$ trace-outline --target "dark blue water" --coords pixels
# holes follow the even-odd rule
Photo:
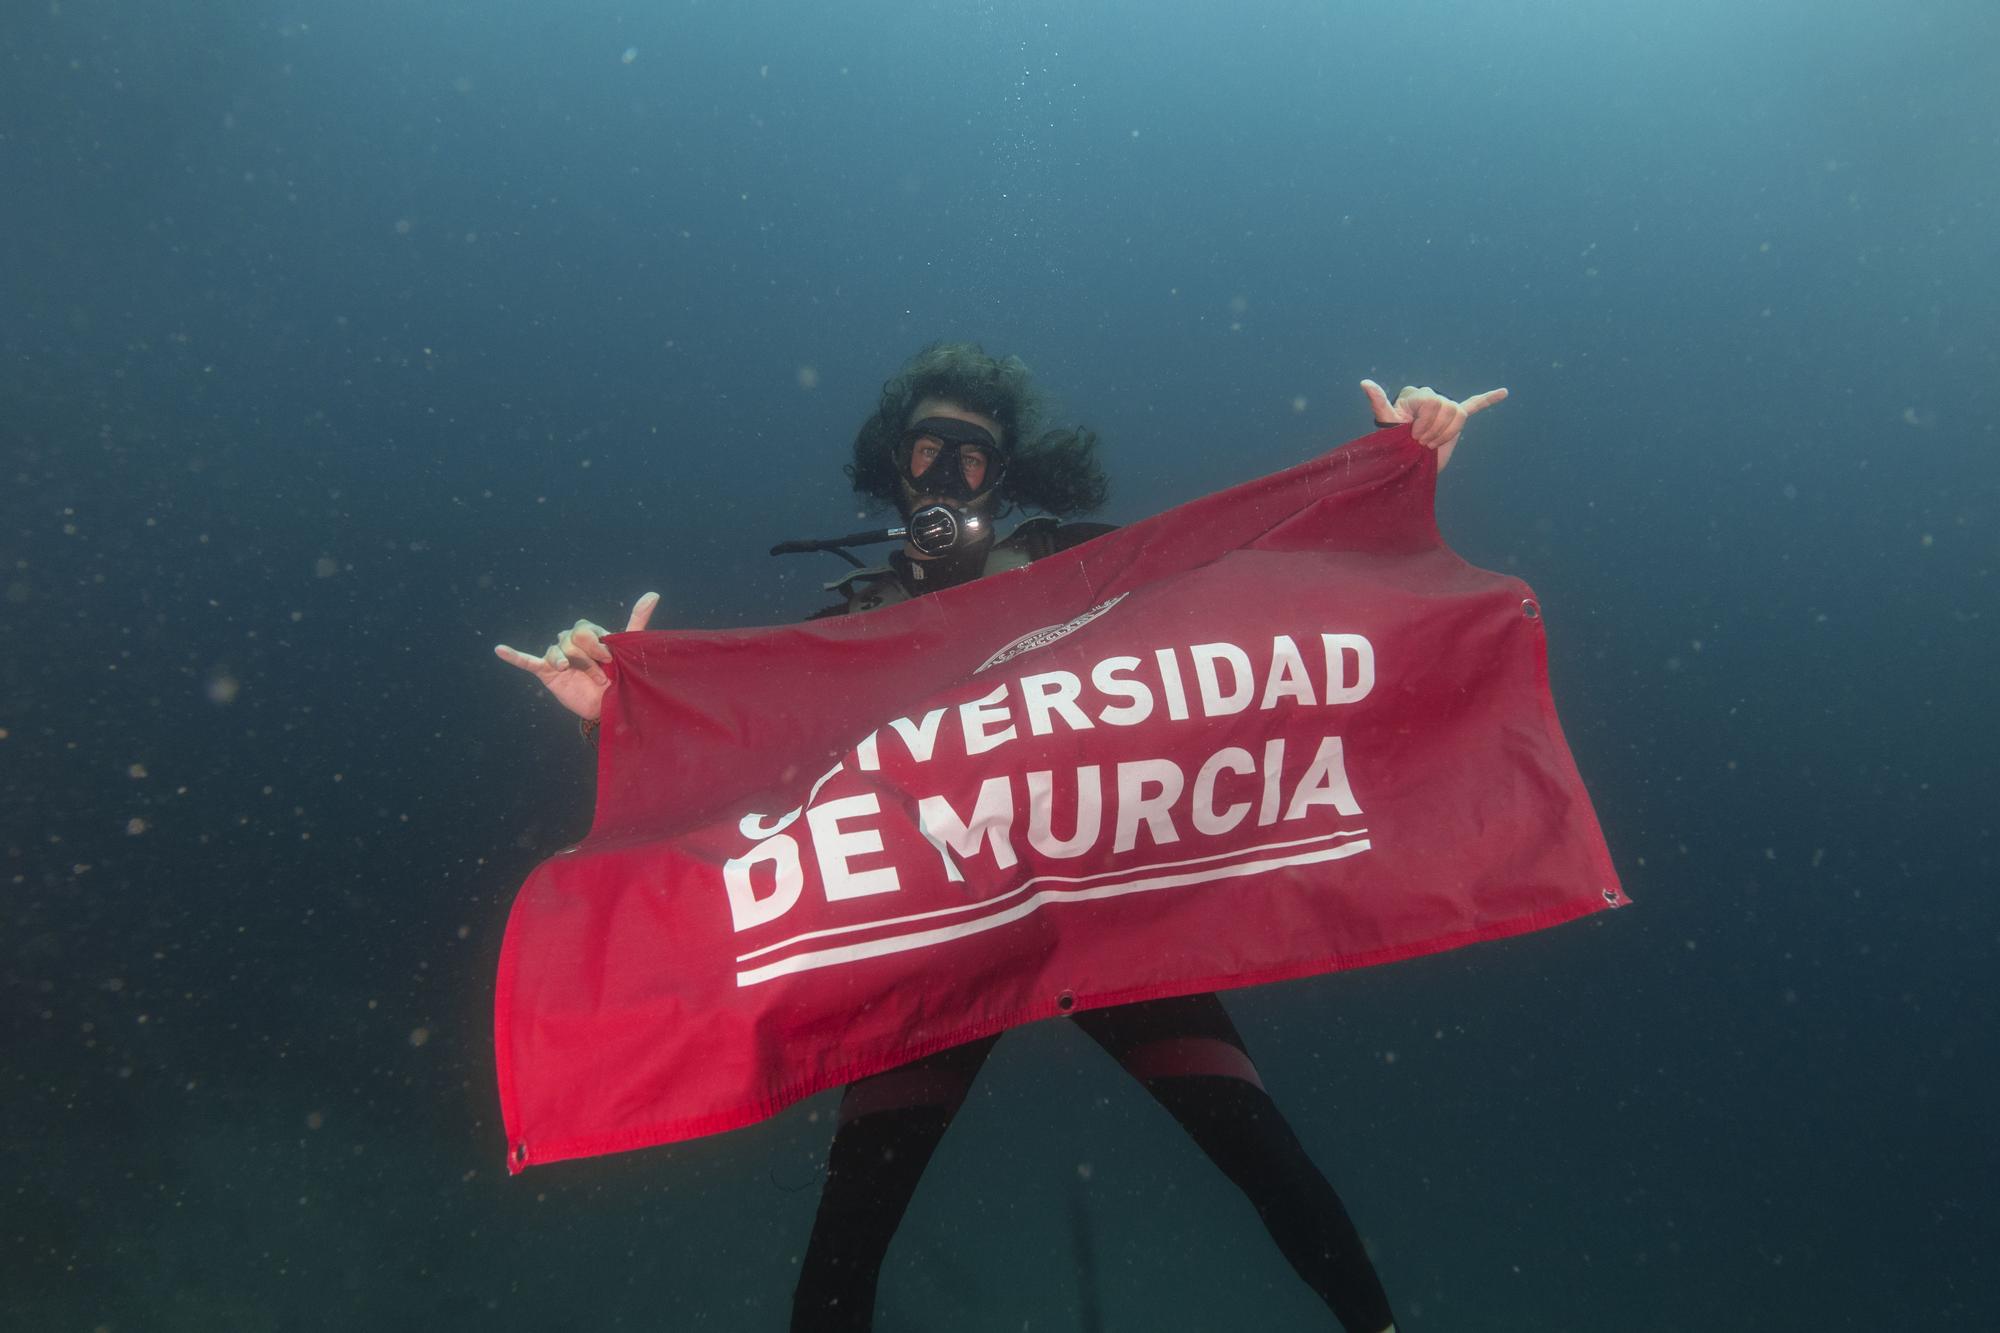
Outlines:
[[[0,16],[0,423],[5,655],[0,662],[0,1324],[16,1329],[781,1328],[830,1124],[827,1098],[718,1140],[505,1176],[489,1045],[491,979],[508,901],[529,867],[587,826],[591,755],[529,680],[489,655],[661,587],[666,624],[770,623],[811,611],[835,565],[768,560],[771,541],[858,527],[838,464],[881,379],[935,337],[1025,356],[1070,418],[1100,429],[1123,521],[1291,462],[1369,427],[1359,378],[1515,395],[1474,423],[1441,490],[1445,533],[1469,559],[1530,577],[1548,608],[1559,704],[1637,908],[1433,959],[1240,994],[1230,1001],[1271,1087],[1360,1220],[1408,1330],[1988,1329],[2000,1324],[1995,1252],[1995,613],[2000,441],[2000,21],[1987,1],[1466,5],[914,3],[14,3]],[[1241,1199],[1087,1041],[1049,1024],[1005,1042],[926,1180],[884,1275],[880,1328],[1080,1328],[1080,1225],[1106,1330],[1325,1327]]]

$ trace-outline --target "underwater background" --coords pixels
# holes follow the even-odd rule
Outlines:
[[[1121,522],[1278,468],[1371,429],[1358,379],[1514,395],[1473,422],[1439,493],[1445,536],[1471,561],[1529,578],[1547,609],[1558,705],[1635,907],[1520,939],[1227,997],[1266,1081],[1367,1235],[1406,1332],[2000,1328],[1996,1148],[1996,558],[2000,556],[2000,11],[1988,0],[1667,0],[1654,4],[860,0],[856,3],[8,0],[0,24],[0,1211],[0,1328],[30,1330],[783,1328],[831,1124],[832,1093],[743,1132],[507,1177],[489,1041],[493,973],[509,901],[530,867],[588,827],[594,759],[569,717],[490,653],[664,591],[656,626],[778,623],[823,606],[832,557],[767,558],[772,542],[861,527],[839,465],[882,380],[927,341],[962,337],[1027,359],[1067,420],[1098,428]],[[883,1272],[879,1329],[1188,1330],[1330,1327],[1234,1190],[1089,1041],[1053,1022],[1009,1036],[932,1166]]]

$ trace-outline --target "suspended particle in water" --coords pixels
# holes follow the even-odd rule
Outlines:
[[[808,390],[816,389],[819,382],[819,374],[816,368],[809,365],[798,367],[796,375],[797,382],[800,388]]]
[[[412,1029],[408,1037],[408,1044],[414,1048],[419,1048],[427,1044],[430,1038],[430,1030],[426,1027],[420,1027]]]
[[[635,63],[639,55],[639,48],[635,46],[629,46],[622,53],[620,59],[623,64],[628,65]]]
[[[1303,414],[1308,408],[1308,398],[1303,395],[1297,395],[1291,401],[1292,411],[1296,414]]]
[[[206,693],[211,702],[221,705],[226,705],[234,702],[240,691],[240,681],[226,673],[217,673],[207,682]]]

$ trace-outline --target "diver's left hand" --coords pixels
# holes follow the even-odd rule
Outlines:
[[[1441,396],[1429,387],[1404,386],[1392,406],[1382,387],[1372,380],[1362,380],[1361,387],[1368,398],[1378,422],[1412,423],[1412,433],[1418,443],[1437,452],[1440,472],[1447,465],[1469,416],[1507,399],[1509,390],[1500,388],[1474,395],[1461,403]]]

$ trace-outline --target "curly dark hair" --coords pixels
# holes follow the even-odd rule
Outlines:
[[[989,417],[999,424],[1010,461],[996,494],[1001,501],[1063,517],[1095,511],[1108,500],[1109,483],[1095,455],[1097,435],[1083,427],[1052,429],[1037,434],[1042,403],[1026,364],[1017,357],[993,358],[976,344],[938,342],[923,348],[884,386],[877,409],[862,424],[853,443],[853,460],[845,469],[855,492],[895,506],[901,493],[894,452],[914,407],[927,398],[941,399]]]

